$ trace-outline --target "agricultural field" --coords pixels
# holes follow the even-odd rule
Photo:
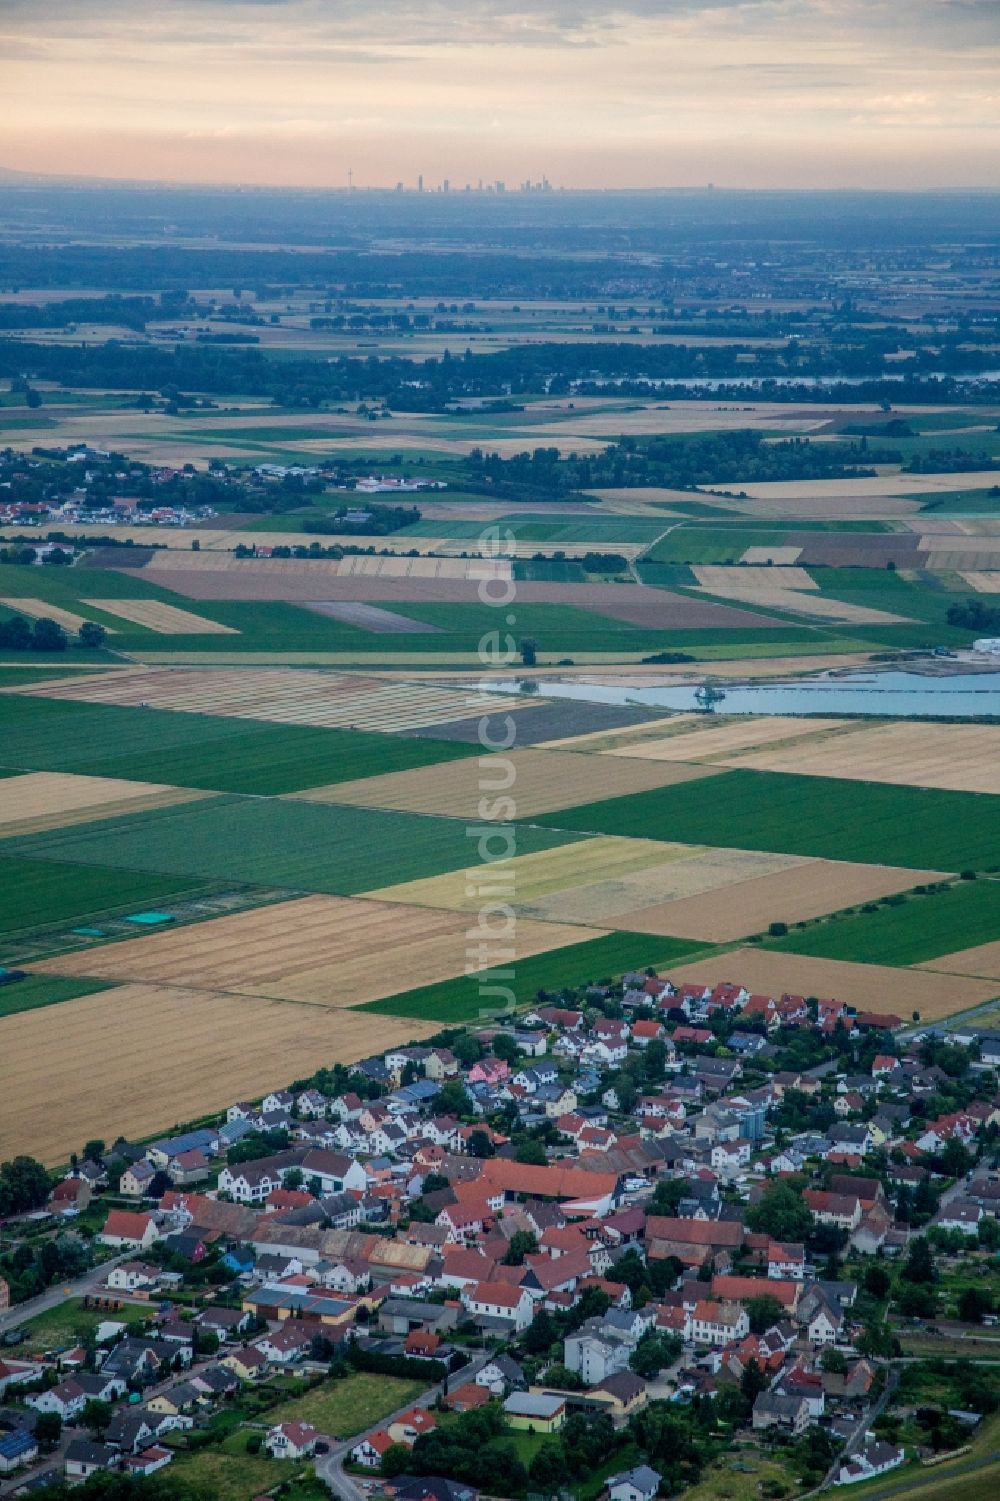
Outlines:
[[[294,795],[306,800],[398,809],[419,813],[441,814],[472,819],[485,816],[529,817],[565,805],[568,795],[583,803],[598,795],[623,794],[711,775],[710,768],[621,762],[607,763],[568,752],[525,749],[491,759],[467,760],[459,765],[447,764],[308,789]]]
[[[536,956],[518,965],[512,979],[509,970],[489,971],[403,992],[369,1004],[350,1013],[359,1020],[373,1012],[390,1019],[407,1017],[439,1025],[489,1019],[507,1008],[504,992],[507,987],[513,990],[518,1007],[535,1001],[540,989],[555,994],[562,988],[619,976],[627,971],[654,967],[661,973],[673,974],[676,962],[696,952],[697,946],[688,941],[621,932],[583,941],[549,955]]]
[[[815,860],[730,880],[714,889],[631,911],[616,924],[637,931],[660,932],[720,943],[765,931],[773,921],[794,924],[813,919],[851,904],[873,902],[912,886],[918,874],[924,881],[936,879],[939,873],[839,861]],[[798,941],[787,946],[803,951]],[[737,863],[731,868],[734,875],[741,868]]]
[[[98,776],[88,776],[51,772],[32,772],[0,779],[0,838],[8,838],[193,801],[206,794],[167,785]]]
[[[363,774],[383,774],[453,761],[475,754],[477,747],[454,741],[253,721],[160,710],[79,704],[12,696],[0,697],[0,723],[5,731],[1,755],[12,769],[41,767],[100,777],[119,777],[189,788],[269,795],[285,793],[319,783],[354,780]]]
[[[157,600],[88,599],[83,602],[98,610],[142,626],[157,634],[178,635],[237,634],[234,628],[178,608]]]
[[[201,990],[285,1000],[329,1008],[352,1007],[395,993],[401,975],[420,986],[485,966],[486,960],[478,956],[476,931],[465,914],[430,908],[324,896],[313,896],[206,921],[177,931],[153,935],[36,963],[35,973],[94,976],[107,980],[174,984]],[[577,942],[584,936],[578,927],[549,922],[523,921],[511,936],[512,962]]]
[[[793,743],[799,747],[804,740],[844,726],[850,721],[816,718],[805,720],[767,716],[744,716],[723,721],[721,716],[678,715],[671,721],[662,722],[618,738],[618,744],[608,735],[604,743],[578,744],[579,749],[588,749],[616,757],[644,760],[727,764],[729,758],[747,749],[767,745]]]
[[[676,965],[670,972],[671,980],[714,984],[725,980],[744,984],[753,992],[771,995],[791,994],[827,999],[838,999],[860,1010],[869,1010],[882,1014],[893,1013],[907,1021],[915,1010],[923,1022],[938,1021],[1000,996],[1000,982],[869,963],[851,962],[746,946],[714,957]]]
[[[936,969],[950,970],[949,959],[956,950],[1000,947],[1000,881],[990,879],[950,884],[944,891],[910,895],[902,904],[879,905],[874,911],[857,911],[835,917],[768,943],[768,947],[821,957],[893,965],[915,965],[934,960]],[[991,975],[990,968],[966,968],[966,963],[976,964],[955,954],[958,963],[955,973]]]
[[[988,869],[996,864],[1000,838],[1000,803],[988,795],[738,769],[709,779],[567,809],[541,816],[548,827],[585,832],[706,843],[876,864],[883,863],[925,869],[929,860],[935,868],[947,870]]]
[[[0,1018],[48,1006],[53,1006],[107,988],[106,982],[102,980],[54,975],[32,974],[11,985],[0,988]]]
[[[6,850],[33,858],[189,877],[190,882],[223,880],[286,886],[291,889],[347,895],[386,886],[390,880],[411,880],[475,864],[476,841],[462,821],[397,812],[281,800],[219,796],[194,805],[112,820],[80,830],[7,841]],[[521,828],[516,837],[526,852],[548,849],[580,839],[580,834]],[[503,839],[502,826],[495,827],[495,838]]]
[[[5,940],[42,926],[56,923],[86,925],[110,914],[135,912],[181,894],[188,895],[204,889],[205,883],[183,876],[115,869],[97,864],[77,864],[47,859],[37,860],[13,854],[8,844],[0,847],[5,878],[0,885],[0,934]]]
[[[315,671],[150,668],[128,673],[113,673],[78,682],[67,680],[52,688],[44,686],[28,690],[29,695],[129,707],[145,706],[197,714],[332,728],[357,729],[396,733],[481,715],[495,703],[492,697],[473,688],[466,690],[412,683],[399,683],[367,676]],[[514,696],[509,706],[522,706],[528,701]]]
[[[924,724],[896,722],[870,726],[866,724],[841,726],[834,732],[775,746],[745,750],[723,758],[727,764],[769,772],[785,772],[829,778],[840,777],[866,782],[992,794],[1000,794],[1000,724]]]
[[[0,1135],[10,1156],[27,1151],[47,1164],[62,1162],[89,1136],[143,1136],[227,1107],[234,1098],[253,1098],[273,1087],[276,1079],[291,1079],[314,1070],[318,1063],[351,1062],[372,1046],[372,1026],[367,1014],[168,986],[125,985],[2,1019],[5,1057],[18,1059],[18,1069],[0,1101]],[[377,1032],[382,1047],[429,1035],[434,1025],[412,1017],[397,1022],[385,1017]],[[156,1040],[183,1039],[183,1067],[164,1071],[162,1048],[149,1045]],[[72,1109],[53,1109],[54,1102],[72,1103]]]

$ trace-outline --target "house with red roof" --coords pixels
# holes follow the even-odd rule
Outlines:
[[[115,1248],[138,1250],[147,1249],[160,1237],[153,1215],[116,1209],[110,1211],[104,1227],[97,1237],[98,1243]]]

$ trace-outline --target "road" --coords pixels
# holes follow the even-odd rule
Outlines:
[[[842,1464],[856,1452],[863,1442],[865,1435],[885,1409],[898,1382],[898,1375],[892,1368],[888,1368],[885,1387],[873,1406],[865,1409],[847,1441],[841,1454],[836,1458],[825,1476],[820,1489],[833,1485],[834,1479]]]
[[[70,1299],[93,1293],[102,1286],[109,1272],[120,1263],[135,1256],[135,1252],[130,1250],[122,1253],[96,1266],[70,1282],[60,1281],[35,1298],[14,1306],[0,1316],[0,1334],[17,1327],[33,1318],[58,1306]],[[12,1359],[17,1359],[16,1346],[7,1351]]]
[[[344,1464],[351,1450],[370,1432],[386,1428],[402,1414],[416,1405],[428,1406],[440,1393],[441,1383],[437,1382],[421,1395],[349,1439],[338,1442],[329,1437],[330,1451],[315,1461],[315,1474],[340,1501],[369,1501],[355,1478],[345,1473]],[[456,1385],[464,1385],[473,1380],[480,1370],[494,1358],[494,1352],[486,1351],[478,1354],[460,1371],[449,1377],[449,1389],[453,1391]]]

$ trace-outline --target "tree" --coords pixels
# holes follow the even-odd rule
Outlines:
[[[832,1347],[824,1350],[821,1355],[820,1360],[821,1367],[824,1371],[831,1374],[844,1374],[847,1369],[847,1362],[843,1352]]]
[[[464,1085],[460,1079],[452,1078],[444,1081],[435,1099],[436,1108],[442,1113],[460,1116],[467,1114],[471,1108],[470,1100]]]
[[[537,643],[533,638],[525,637],[520,642],[520,652],[522,663],[525,667],[532,667],[536,665],[537,659]]]
[[[548,1493],[561,1489],[566,1473],[565,1451],[560,1443],[551,1439],[545,1441],[537,1451],[529,1466],[529,1478],[532,1488]]]
[[[752,1357],[744,1369],[741,1377],[740,1386],[741,1393],[751,1406],[759,1394],[767,1388],[768,1382],[756,1359]]]
[[[521,1061],[521,1052],[514,1038],[505,1033],[499,1033],[492,1041],[492,1051],[496,1057],[506,1062],[512,1067],[516,1066]]]
[[[683,1348],[683,1342],[677,1335],[659,1335],[649,1331],[639,1342],[629,1358],[629,1366],[635,1374],[646,1380],[654,1380],[662,1369],[677,1359]]]
[[[746,1220],[748,1227],[754,1232],[767,1234],[778,1241],[802,1242],[808,1238],[814,1227],[813,1217],[799,1190],[786,1180],[779,1180],[766,1185],[758,1203],[748,1210]]]
[[[99,649],[104,645],[107,635],[106,628],[98,623],[85,620],[79,629],[78,636],[81,647],[94,650]]]
[[[936,1280],[937,1274],[929,1242],[925,1236],[919,1236],[912,1241],[906,1261],[900,1273],[902,1279],[911,1283],[931,1283]]]
[[[482,1057],[483,1053],[482,1046],[475,1037],[467,1033],[460,1033],[450,1044],[450,1048],[458,1062],[465,1067],[470,1067]]]
[[[66,650],[67,640],[65,632],[55,621],[47,617],[40,617],[35,623],[32,632],[32,650],[42,652],[61,652]]]
[[[86,1140],[82,1151],[83,1160],[98,1163],[102,1160],[106,1147],[106,1143],[100,1137]]]
[[[38,409],[42,404],[42,396],[35,388],[29,388],[25,393],[25,402],[27,406],[32,409]]]
[[[863,1280],[864,1290],[879,1301],[885,1300],[891,1288],[891,1279],[887,1271],[876,1263],[866,1269]]]
[[[931,1284],[921,1283],[908,1283],[900,1289],[896,1302],[899,1312],[906,1317],[926,1319],[933,1318],[937,1310],[937,1296]]]
[[[83,1409],[79,1421],[96,1435],[104,1432],[110,1425],[113,1415],[113,1408],[111,1403],[97,1399],[89,1399]]]
[[[548,1352],[557,1339],[557,1330],[551,1315],[544,1309],[538,1309],[523,1336],[524,1349],[530,1354],[540,1355]]]
[[[763,1294],[746,1300],[744,1305],[750,1321],[750,1330],[755,1333],[762,1333],[785,1318],[785,1309],[779,1300],[771,1294]]]
[[[994,1299],[991,1293],[984,1289],[969,1287],[962,1291],[958,1299],[958,1309],[960,1320],[969,1323],[981,1323],[984,1317],[992,1315],[994,1311]]]
[[[534,1234],[530,1231],[520,1230],[514,1233],[509,1242],[507,1252],[503,1259],[506,1265],[518,1266],[523,1264],[526,1256],[533,1254],[538,1250],[538,1243]]]
[[[407,1472],[410,1467],[410,1449],[402,1443],[394,1443],[389,1446],[382,1455],[381,1464],[381,1473],[384,1478],[394,1478]]]
[[[516,1149],[516,1162],[524,1164],[543,1166],[547,1164],[547,1157],[542,1143],[536,1139],[530,1138],[521,1142]]]
[[[0,1164],[0,1216],[18,1214],[38,1208],[47,1201],[50,1189],[50,1179],[42,1164],[23,1154]]]
[[[38,1414],[34,1430],[35,1436],[43,1453],[51,1453],[60,1441],[62,1430],[62,1420],[58,1413],[43,1412]]]
[[[489,1158],[495,1156],[495,1148],[488,1132],[482,1129],[475,1129],[470,1134],[467,1145],[469,1155],[479,1158]]]

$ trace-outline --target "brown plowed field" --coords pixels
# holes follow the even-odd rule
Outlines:
[[[714,983],[725,981],[741,984],[753,992],[777,997],[785,993],[841,1000],[861,1010],[895,1014],[906,1020],[915,1009],[926,1022],[943,1018],[990,1000],[1000,992],[1000,982],[917,970],[813,958],[790,953],[744,948],[732,952],[680,966],[669,975],[674,982]]]
[[[752,750],[723,757],[725,764],[755,769],[985,793],[1000,793],[1000,726],[981,724],[920,724],[903,722],[863,727],[771,749]]]
[[[348,1008],[482,968],[498,960],[480,957],[475,923],[466,914],[432,908],[317,895],[222,917],[185,928],[42,961],[35,967],[40,972],[172,985],[281,1000],[334,1009]],[[552,923],[520,921],[513,936],[511,961],[555,949],[596,934]]]
[[[495,816],[490,810],[501,799],[511,799],[500,812],[504,818],[521,818],[603,798],[633,793],[713,774],[710,768],[620,761],[612,762],[568,752],[529,749],[490,759],[473,758],[315,788],[292,794],[296,799],[398,809],[420,813],[435,813],[472,819]]]
[[[173,787],[169,785],[53,772],[36,772],[0,779],[0,831],[5,838],[35,833],[89,821],[131,814],[211,796],[211,793]]]
[[[726,942],[766,930],[770,921],[799,922],[913,887],[916,883],[941,879],[943,873],[819,860],[745,879],[738,879],[715,890],[639,909],[613,925],[643,932]]]
[[[65,1160],[88,1137],[144,1136],[224,1108],[235,1099],[256,1097],[324,1064],[349,1063],[371,1051],[429,1035],[439,1024],[380,1016],[375,1030],[369,1015],[170,986],[130,985],[0,1019],[0,1051],[5,1063],[5,1085],[0,1103],[0,1137],[5,1157],[27,1152],[51,1166]]]

